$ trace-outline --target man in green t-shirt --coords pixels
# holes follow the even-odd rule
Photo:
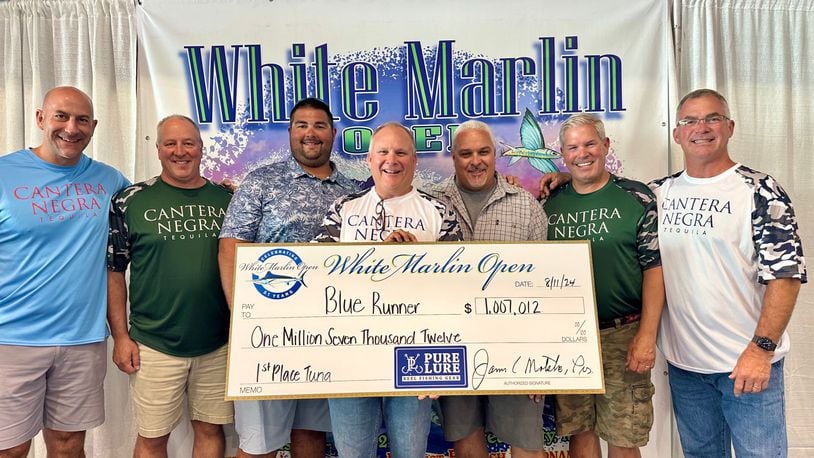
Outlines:
[[[233,404],[224,400],[229,311],[220,282],[217,258],[219,231],[232,194],[200,176],[202,141],[198,126],[186,116],[172,115],[158,122],[156,147],[162,168],[160,175],[122,190],[113,197],[110,214],[110,229],[108,249],[108,321],[114,341],[113,359],[120,370],[129,374],[138,432],[134,456],[166,456],[168,436],[180,421],[186,400],[194,434],[193,457],[223,457],[225,445],[222,425],[233,422]],[[127,288],[124,273],[130,265],[130,298],[129,333],[126,308]]]
[[[604,395],[557,395],[556,400],[557,431],[559,435],[570,436],[570,456],[575,457],[601,457],[598,437],[608,441],[610,457],[640,457],[639,448],[647,444],[653,420],[652,396],[655,390],[650,380],[650,369],[654,366],[657,328],[664,303],[664,289],[657,234],[657,210],[655,197],[645,184],[614,176],[607,171],[605,165],[610,143],[601,120],[591,114],[576,114],[561,124],[560,141],[563,160],[572,176],[572,181],[554,191],[544,206],[549,219],[548,240],[591,240],[591,246],[606,391]]]

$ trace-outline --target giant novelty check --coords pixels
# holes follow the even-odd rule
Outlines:
[[[237,248],[227,387],[227,399],[269,399],[376,395],[534,393],[599,393],[604,391],[589,242],[508,243],[320,244],[240,244]]]

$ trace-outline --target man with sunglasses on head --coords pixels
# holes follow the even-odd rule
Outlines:
[[[783,359],[790,347],[786,330],[801,284],[808,279],[795,215],[788,195],[772,177],[732,161],[727,146],[735,128],[726,99],[714,90],[700,89],[687,94],[679,104],[673,138],[683,148],[686,170],[651,183],[659,205],[659,237],[668,305],[662,318],[658,343],[669,364],[669,381],[682,447],[686,457],[730,456],[732,444],[738,457],[779,457],[788,455],[784,403]]]
[[[450,206],[411,186],[418,161],[412,132],[401,124],[390,122],[378,127],[372,134],[367,159],[375,187],[337,199],[325,217],[322,230],[315,240],[322,242],[407,242],[461,241],[462,235],[455,211]],[[334,440],[339,456],[346,458],[367,458],[376,456],[378,432],[383,418],[387,431],[391,455],[398,458],[424,458],[431,419],[431,399],[405,396],[398,397],[333,398],[329,401]]]

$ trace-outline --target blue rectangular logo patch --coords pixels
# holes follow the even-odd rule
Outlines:
[[[466,346],[435,346],[433,347],[395,347],[395,388],[400,389],[467,388]]]

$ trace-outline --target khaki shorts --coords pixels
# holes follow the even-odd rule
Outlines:
[[[189,415],[192,420],[215,424],[227,424],[233,422],[234,415],[232,402],[224,400],[225,388],[227,348],[225,345],[211,353],[195,357],[178,357],[165,354],[138,343],[140,358],[140,369],[129,376],[138,432],[140,436],[147,438],[157,438],[169,434],[179,423],[184,409],[183,402],[186,397],[189,408]]]
[[[105,418],[103,384],[107,366],[107,343],[105,341],[83,345],[34,347],[30,346],[0,345],[0,450],[11,448],[26,442],[35,436],[43,427],[54,430],[70,432],[87,430],[102,424]]]
[[[649,433],[653,423],[653,409],[652,398],[654,390],[649,371],[641,374],[627,370],[625,363],[629,344],[639,329],[639,323],[635,322],[616,328],[611,328],[600,331],[606,393],[602,395],[557,395],[555,399],[557,430],[558,435],[567,436],[586,431],[594,431],[599,437],[616,446],[629,448],[645,446],[649,440]]]

